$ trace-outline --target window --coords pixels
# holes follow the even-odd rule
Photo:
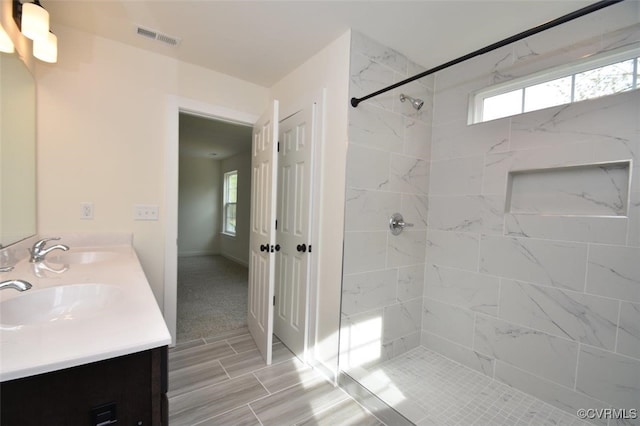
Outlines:
[[[231,235],[236,235],[236,213],[237,191],[237,170],[224,173],[224,188],[223,211],[223,233]]]
[[[639,85],[640,63],[640,48],[625,49],[575,62],[484,89],[472,95],[470,105],[470,124],[482,122],[546,108],[637,89]]]

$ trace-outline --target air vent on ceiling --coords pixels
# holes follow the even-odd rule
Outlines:
[[[170,36],[150,29],[138,26],[136,28],[136,33],[141,36],[151,39],[173,46],[177,46],[180,42],[180,38]]]

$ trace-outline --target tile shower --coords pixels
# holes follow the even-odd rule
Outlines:
[[[401,397],[419,394],[403,377],[427,383],[437,377],[415,366],[418,358],[428,363],[441,359],[469,372],[468,377],[484,377],[495,390],[501,386],[536,402],[543,411],[555,410],[549,424],[579,424],[575,414],[581,408],[640,409],[640,120],[640,92],[632,91],[468,126],[468,96],[475,90],[579,59],[586,55],[640,44],[640,3],[623,2],[378,96],[350,110],[346,195],[340,369],[373,391],[415,424],[441,424],[423,403],[406,401]],[[359,97],[423,71],[406,57],[354,31],[352,38],[350,95]],[[388,219],[399,211],[412,226],[396,237],[389,232]],[[400,92],[426,101],[419,112],[399,101]],[[640,418],[619,420],[590,419],[595,424],[640,424]],[[486,420],[488,425],[531,421],[513,418],[509,421]],[[458,417],[459,425],[471,423]]]

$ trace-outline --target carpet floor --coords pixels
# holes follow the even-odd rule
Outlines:
[[[219,334],[226,331],[240,328],[247,325],[248,268],[218,255],[206,256],[180,257],[178,261],[177,325],[177,342],[184,342]]]

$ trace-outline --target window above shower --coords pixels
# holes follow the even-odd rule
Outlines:
[[[600,97],[637,89],[640,83],[640,47],[624,48],[601,55],[596,55],[574,62],[482,89],[472,94],[470,98],[469,124],[474,124],[551,107]]]

